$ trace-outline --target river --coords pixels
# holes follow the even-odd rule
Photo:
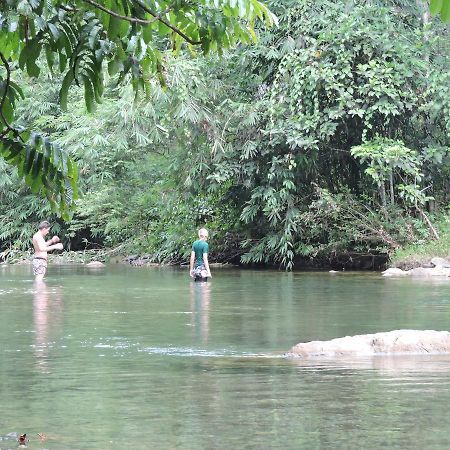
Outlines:
[[[350,362],[334,360],[301,361],[283,358],[282,354],[298,342],[405,328],[450,330],[450,282],[383,278],[377,273],[309,273],[224,269],[213,272],[214,278],[206,284],[191,283],[186,270],[114,266],[98,269],[75,266],[50,266],[45,285],[36,288],[28,266],[0,267],[0,449],[17,449],[17,434],[28,433],[30,449],[121,449],[379,449],[446,449],[450,440],[450,355],[434,356],[356,359]]]

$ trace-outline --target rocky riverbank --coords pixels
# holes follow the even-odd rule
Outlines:
[[[170,263],[163,264],[155,262],[154,255],[148,254],[141,254],[123,255],[120,247],[112,249],[91,249],[83,251],[65,251],[58,253],[49,253],[49,260],[50,264],[86,264],[94,262],[131,265],[135,267],[168,266],[188,265],[188,260],[181,262],[179,258]],[[382,272],[384,277],[400,276],[429,277],[434,276],[450,278],[450,258],[429,257],[419,259],[415,258],[405,261],[394,263],[392,267]],[[312,260],[298,261],[295,266],[294,270],[314,270],[339,269],[330,271],[338,273],[343,270],[363,270],[369,271],[380,270],[387,265],[386,256],[382,255],[371,256],[366,254],[364,258],[357,259],[355,255],[347,255],[347,259],[332,262],[316,261]],[[30,251],[18,251],[9,254],[7,258],[0,259],[0,264],[29,264],[34,254]],[[231,267],[236,265],[226,262],[210,262],[211,267]],[[263,264],[258,268],[274,268],[274,266]]]
[[[382,273],[383,276],[388,277],[401,277],[405,276],[418,277],[437,277],[450,278],[450,259],[446,258],[435,257],[425,261],[424,261],[420,267],[415,267],[404,269],[397,267],[393,267],[386,270]]]

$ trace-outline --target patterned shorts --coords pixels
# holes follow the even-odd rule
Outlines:
[[[34,276],[39,275],[45,275],[47,267],[47,260],[43,258],[34,257],[32,261],[32,267]]]
[[[193,273],[194,271],[194,278],[196,281],[201,280],[203,280],[207,278],[207,273],[206,268],[204,265],[200,265],[196,267],[195,266]]]

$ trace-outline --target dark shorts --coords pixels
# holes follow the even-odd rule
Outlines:
[[[197,281],[207,281],[207,273],[206,268],[203,264],[194,268],[194,280]]]
[[[34,257],[32,261],[32,265],[33,273],[35,276],[40,275],[45,275],[47,267],[47,260],[44,258],[38,257]]]

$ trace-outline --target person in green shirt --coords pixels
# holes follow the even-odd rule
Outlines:
[[[195,281],[207,281],[207,279],[212,277],[209,266],[208,257],[208,253],[209,247],[207,242],[208,236],[208,232],[205,228],[201,228],[198,232],[199,239],[194,242],[192,246],[190,261],[190,276],[194,278]]]

